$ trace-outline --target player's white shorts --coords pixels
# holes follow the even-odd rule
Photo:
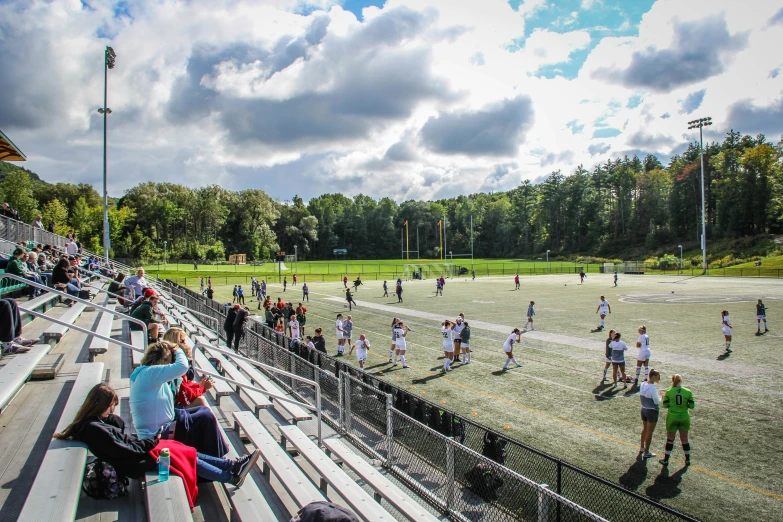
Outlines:
[[[759,320],[761,320],[766,319],[766,315],[756,315],[756,319]]]
[[[365,361],[367,357],[367,350],[365,349],[357,349],[356,357],[357,361]]]
[[[504,351],[507,353],[509,353],[513,351],[513,347],[510,347],[504,346]]]
[[[338,340],[342,340],[344,338],[343,336],[343,332],[340,331],[336,331],[336,337]]]
[[[454,348],[453,343],[444,343],[443,346],[443,350],[446,352],[453,352],[454,350]]]
[[[396,345],[395,345],[397,350],[405,351],[407,348],[407,342],[403,339],[399,339],[396,341]]]
[[[461,347],[464,348],[469,348],[469,341],[462,341],[461,343]]]
[[[651,351],[649,350],[644,350],[639,352],[637,359],[639,361],[646,361],[650,359],[651,357]]]
[[[727,326],[723,326],[722,329],[723,335],[726,336],[732,336],[732,332],[730,328]]]

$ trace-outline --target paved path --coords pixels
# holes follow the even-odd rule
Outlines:
[[[653,353],[654,361],[676,366],[681,366],[730,375],[736,377],[751,377],[775,372],[771,369],[712,359],[701,357],[670,353],[654,348]],[[546,342],[586,349],[604,354],[605,344],[603,340],[599,341],[541,331],[529,331],[524,334],[524,338],[530,338]],[[435,320],[441,322],[444,318],[444,314],[413,310],[363,301],[356,301],[358,308],[364,307],[387,312],[394,316],[405,316]],[[513,326],[470,319],[470,327],[503,334],[507,334],[515,327]],[[326,300],[343,303],[345,299],[337,297],[327,297]]]

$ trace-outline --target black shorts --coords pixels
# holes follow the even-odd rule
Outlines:
[[[641,411],[641,419],[646,422],[657,423],[659,418],[659,410],[642,408]]]

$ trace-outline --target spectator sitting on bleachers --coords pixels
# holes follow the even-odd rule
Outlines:
[[[67,254],[71,256],[74,256],[78,254],[79,249],[77,245],[76,240],[73,238],[69,238],[67,241],[65,246]]]
[[[203,394],[213,386],[213,382],[211,378],[207,376],[203,377],[200,382],[196,382],[189,378],[189,374],[193,374],[190,368],[182,377],[171,381],[172,391],[175,398],[175,408],[190,408],[198,406],[209,406]],[[177,327],[172,327],[167,330],[162,340],[178,345],[190,360],[192,356],[190,348],[186,343],[187,335],[185,331]]]
[[[8,263],[6,270],[7,273],[19,276],[43,285],[44,283],[40,276],[36,273],[29,272],[26,261],[28,256],[23,248],[16,248],[13,253],[13,258]],[[30,286],[30,296],[34,298],[40,293],[40,289]]]
[[[159,326],[160,323],[167,324],[166,318],[159,322],[155,317],[155,313],[154,309],[157,305],[159,301],[159,297],[151,289],[148,293],[148,297],[144,298],[140,304],[131,310],[130,316],[143,322],[147,325],[148,331],[148,343],[156,343],[161,335],[162,336],[162,330]],[[142,328],[136,323],[130,321],[130,330],[141,330]]]
[[[126,306],[132,302],[129,300],[125,299],[127,291],[130,291],[124,286],[123,282],[125,278],[125,274],[120,273],[116,275],[113,282],[109,285],[108,290],[111,297],[118,296],[122,297],[118,297],[119,305]]]
[[[145,438],[125,433],[125,422],[113,412],[119,401],[117,394],[109,385],[101,383],[91,389],[71,424],[63,432],[54,434],[55,439],[71,439],[83,442],[96,457],[112,465],[119,475],[135,479],[142,479],[146,473],[158,470],[157,458],[163,448],[169,448],[171,455],[171,472],[183,479],[191,508],[194,506],[198,492],[196,477],[210,481],[229,483],[239,488],[259,457],[260,451],[256,450],[252,454],[235,459],[224,459],[198,453],[195,449],[179,442],[161,439],[160,435],[155,433]]]
[[[41,272],[39,267],[38,260],[39,254],[34,251],[32,251],[27,254],[27,266],[29,273],[38,275],[38,277],[44,281],[47,286],[51,286],[51,274],[43,273]]]
[[[125,286],[133,290],[134,294],[133,293],[134,299],[142,295],[144,288],[148,287],[150,286],[145,278],[145,272],[143,268],[139,268],[135,276],[125,278],[124,283]]]
[[[15,300],[10,298],[0,299],[0,346],[3,354],[25,353],[29,351],[29,346],[36,344],[37,340],[29,340],[21,337],[23,328],[22,321],[18,306]]]
[[[54,268],[52,272],[52,287],[59,290],[64,291],[73,296],[78,297],[81,287],[80,283],[77,279],[73,278],[71,273],[68,270],[70,264],[67,258],[61,258],[57,265]],[[72,301],[66,301],[66,304],[70,305]]]
[[[143,438],[151,437],[163,427],[163,438],[170,438],[196,448],[199,452],[215,457],[221,457],[229,452],[229,447],[223,438],[212,410],[206,406],[175,410],[174,405],[174,396],[169,382],[182,376],[189,370],[188,357],[178,345],[163,341],[150,344],[143,357],[140,366],[134,370],[130,377],[130,407],[138,435]]]

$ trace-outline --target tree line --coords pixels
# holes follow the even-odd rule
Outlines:
[[[376,199],[362,194],[350,198],[341,194],[324,194],[305,203],[298,195],[286,202],[276,201],[259,189],[230,191],[215,185],[193,189],[179,184],[146,182],[129,189],[121,198],[111,201],[109,213],[112,257],[154,259],[162,257],[165,240],[169,258],[222,261],[231,253],[246,253],[249,260],[268,260],[277,252],[297,253],[300,259],[334,259],[333,249],[347,249],[350,259],[384,259],[401,257],[401,241],[412,251],[410,257],[439,258],[441,254],[440,220],[445,223],[445,254],[471,253],[471,225],[475,257],[527,257],[551,250],[551,257],[579,254],[617,256],[633,247],[651,252],[664,245],[699,241],[701,212],[699,144],[693,142],[683,154],[674,156],[665,167],[655,156],[617,158],[588,170],[581,166],[568,176],[556,170],[537,183],[526,180],[507,192],[469,194],[435,201],[406,201],[400,204],[389,198]],[[706,144],[704,152],[707,239],[742,237],[781,232],[783,228],[783,139],[775,145],[762,136],[744,136],[732,130],[721,143]],[[27,223],[42,214],[45,226],[55,221],[58,234],[74,230],[86,247],[102,252],[102,200],[91,184],[46,183],[30,172],[0,161],[2,199],[16,209]],[[407,239],[402,225],[408,221]]]

